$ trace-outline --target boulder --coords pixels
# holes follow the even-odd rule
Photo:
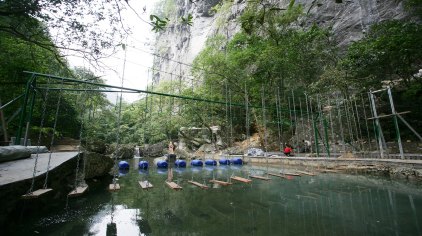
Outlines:
[[[142,151],[146,157],[159,157],[164,155],[167,151],[168,141],[161,141],[161,142],[154,144],[149,145],[145,145]],[[176,151],[177,149],[179,147],[176,147]]]
[[[8,146],[0,147],[0,162],[4,162],[9,161],[26,158],[29,158],[31,155],[31,150],[24,146],[17,145],[15,146]]]
[[[119,144],[119,149],[117,153],[117,158],[120,159],[129,159],[134,157],[135,153],[135,144]],[[111,154],[113,158],[116,151],[116,144],[111,144],[113,145],[109,145],[107,149],[107,154]]]
[[[86,158],[85,165],[85,179],[89,179],[97,177],[103,176],[109,173],[110,169],[114,166],[114,162],[112,158],[103,154],[91,152],[88,152],[84,153],[84,158]]]
[[[250,156],[264,156],[265,154],[265,153],[262,149],[258,148],[249,148],[247,152],[247,155]]]

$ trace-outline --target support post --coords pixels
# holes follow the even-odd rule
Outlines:
[[[389,98],[391,109],[393,115],[393,119],[395,127],[397,138],[398,145],[400,153],[401,160],[402,159],[404,159],[404,154],[402,145],[400,132],[398,124],[397,116],[396,111],[394,105],[393,97],[392,96],[391,87],[388,86],[388,90],[387,90]]]
[[[0,118],[1,122],[4,135],[3,134],[4,138],[4,141],[7,142],[8,142],[8,137],[6,124],[3,111],[1,108],[0,113]],[[1,99],[0,100],[0,107],[2,106]]]
[[[28,138],[29,128],[31,123],[33,111],[35,101],[36,91],[34,90],[33,89],[31,98],[29,114],[27,119],[26,126],[24,142],[24,146],[27,146],[28,142]]]
[[[320,153],[319,147],[318,136],[317,123],[318,115],[317,113],[317,117],[314,119],[313,120],[313,124],[315,139],[315,144],[317,155],[318,158]]]
[[[323,118],[324,130],[325,140],[327,153],[329,158],[330,156],[331,158],[330,154],[330,150],[329,141],[327,126],[328,128],[327,119],[326,121],[325,117],[321,117]]]
[[[376,130],[378,133],[377,137],[378,141],[379,149],[380,153],[380,157],[383,158],[384,158],[384,151],[382,137],[382,131],[380,125],[379,120],[376,109],[375,104],[375,100],[374,96],[372,92],[369,93],[369,94],[371,102],[371,109],[372,109],[375,120],[375,124]]]
[[[28,81],[26,85],[25,94],[22,106],[21,114],[20,118],[19,125],[16,137],[15,145],[19,145],[22,136],[22,132],[26,116],[26,113],[28,100],[30,88],[30,86],[35,76],[33,73],[31,77]]]

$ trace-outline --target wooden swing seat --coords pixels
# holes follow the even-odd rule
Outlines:
[[[176,190],[180,190],[183,188],[174,182],[170,182],[166,181],[166,183],[168,186],[169,187],[172,189]]]
[[[53,190],[54,189],[47,188],[49,189],[39,189],[30,193],[23,195],[22,194],[22,199],[34,199],[39,197]]]
[[[139,184],[142,189],[146,189],[148,190],[149,188],[153,188],[153,186],[149,181],[145,180],[146,181],[138,181]]]
[[[120,189],[120,185],[116,183],[117,184],[110,184],[109,187],[109,191],[119,191]]]
[[[252,178],[262,180],[268,181],[272,179],[264,176],[260,176],[252,175],[248,177]]]
[[[76,197],[81,195],[87,191],[88,190],[88,186],[80,186],[78,187],[77,187],[68,194],[69,197]]]
[[[187,181],[190,183],[203,189],[207,189],[210,188],[206,185],[193,181]]]
[[[253,181],[245,178],[244,178],[236,176],[232,176],[234,177],[231,177],[231,179],[237,181],[245,183],[250,183]]]
[[[233,184],[228,182],[217,180],[209,180],[209,182],[217,184],[224,186],[230,185]]]

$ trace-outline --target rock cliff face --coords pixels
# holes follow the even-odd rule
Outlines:
[[[154,76],[155,81],[181,79],[187,81],[191,67],[189,65],[204,47],[207,38],[217,34],[223,34],[229,39],[240,30],[237,19],[246,7],[247,1],[243,0],[201,0],[197,1],[181,0],[174,0],[176,9],[174,14],[176,14],[174,20],[192,13],[193,19],[193,26],[188,26],[172,21],[167,29],[157,37],[156,52],[159,56],[155,58],[154,66],[159,70]],[[390,19],[400,19],[406,17],[402,0],[296,0],[296,4],[302,4],[305,14],[301,20],[303,28],[313,24],[329,28],[339,47],[343,48],[352,42],[361,39],[369,27],[375,23]],[[281,8],[285,8],[291,0],[270,0]]]

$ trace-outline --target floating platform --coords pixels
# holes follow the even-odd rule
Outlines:
[[[315,174],[309,172],[303,171],[295,171],[298,173],[311,176],[315,176]]]
[[[224,186],[230,185],[233,183],[217,180],[209,180],[209,182],[217,184]]]
[[[297,176],[301,176],[301,174],[297,173],[293,173],[287,172],[289,173],[280,173],[284,175]]]
[[[69,197],[76,197],[81,195],[87,191],[88,190],[88,186],[82,186],[84,187],[79,186],[81,187],[77,187],[68,194]]]
[[[45,194],[53,190],[54,189],[47,188],[49,189],[39,189],[30,193],[23,195],[22,194],[22,199],[34,199],[40,197]]]
[[[142,189],[146,189],[148,190],[149,188],[153,188],[153,186],[149,181],[145,180],[146,181],[138,181],[139,184]]]
[[[237,181],[245,183],[250,183],[253,181],[245,178],[244,178],[236,176],[232,176],[234,177],[231,177],[231,179]]]
[[[109,187],[109,191],[119,191],[120,189],[120,185],[116,183],[117,184],[110,184]]]
[[[272,173],[268,173],[268,175],[273,176],[279,177],[282,178],[286,178],[286,176],[282,174]]]
[[[206,185],[193,181],[187,181],[190,183],[203,189],[207,189],[210,188]]]
[[[268,181],[272,179],[271,178],[263,176],[250,175],[249,177],[252,178],[262,180]]]
[[[175,190],[180,190],[183,188],[174,182],[167,182],[166,180],[166,184],[171,188]]]

